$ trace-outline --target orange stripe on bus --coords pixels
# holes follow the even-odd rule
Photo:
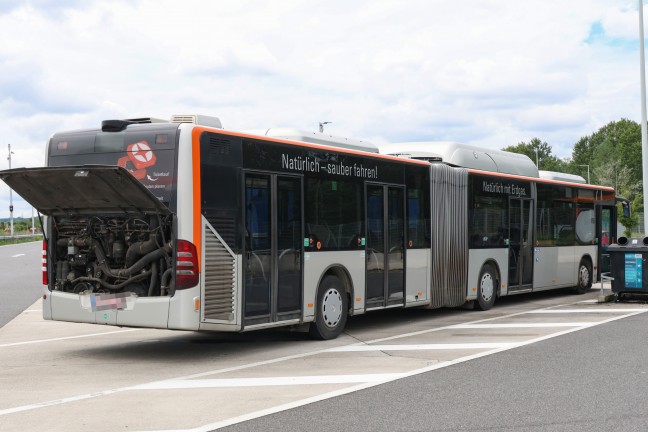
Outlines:
[[[494,172],[480,170],[474,169],[468,169],[469,172],[475,174],[492,176],[501,177],[524,180],[529,181],[533,181],[539,183],[544,183],[566,185],[574,187],[593,189],[602,190],[614,191],[614,188],[602,186],[570,182],[546,179],[541,178],[537,177],[530,177],[518,175]]]
[[[326,151],[333,151],[339,153],[343,153],[367,157],[396,161],[404,163],[429,166],[430,162],[414,159],[410,159],[376,153],[355,150],[327,145],[316,144],[278,138],[269,137],[258,135],[248,134],[217,129],[200,129],[203,130],[219,134],[260,140],[265,141],[286,144],[295,146],[311,148]]]

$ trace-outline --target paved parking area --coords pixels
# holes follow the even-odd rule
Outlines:
[[[351,319],[344,335],[333,341],[312,341],[299,334],[284,330],[237,334],[211,334],[142,329],[125,329],[95,325],[42,321],[39,301],[0,330],[0,430],[60,431],[115,430],[141,431],[210,430],[312,402],[329,398],[537,342],[648,311],[648,304],[595,303],[597,291],[583,296],[572,296],[561,293],[532,295],[503,301],[490,311],[481,313],[461,310],[411,310],[379,312]]]

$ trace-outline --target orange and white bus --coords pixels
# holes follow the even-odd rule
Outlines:
[[[467,302],[488,310],[500,295],[573,286],[585,293],[597,276],[603,234],[614,239],[616,223],[615,193],[612,189],[561,179],[542,179],[528,158],[451,144],[449,156],[430,152],[434,144],[415,144],[428,152],[419,157],[402,144],[394,155],[383,155],[372,143],[292,130],[270,129],[255,134],[224,130],[217,118],[201,116],[175,116],[169,121],[142,119],[104,121],[101,128],[53,134],[47,145],[47,167],[0,171],[0,178],[45,216],[46,233],[43,251],[44,319],[124,326],[236,332],[280,326],[308,326],[311,336],[326,340],[340,335],[349,316],[386,308],[462,306]],[[499,164],[475,165],[473,161],[498,160]]]

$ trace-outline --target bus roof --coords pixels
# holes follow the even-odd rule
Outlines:
[[[451,141],[432,141],[430,142],[407,142],[383,145],[380,146],[380,153],[415,159],[421,159],[433,162],[444,162],[450,165],[486,171],[539,178],[538,169],[528,156],[499,150],[487,149]]]
[[[574,183],[585,184],[588,182],[582,177],[577,175],[557,172],[552,171],[540,170],[539,172],[540,178],[544,179],[562,181]]]
[[[279,138],[288,140],[318,144],[363,151],[373,153],[378,153],[378,147],[374,144],[368,141],[331,135],[319,132],[313,132],[289,128],[270,128],[257,130],[245,131],[247,133],[274,138]]]

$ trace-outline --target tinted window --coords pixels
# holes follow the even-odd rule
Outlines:
[[[430,226],[429,179],[427,175],[428,169],[419,173],[409,173],[407,176],[407,228],[408,232],[409,248],[425,248],[430,246]]]
[[[50,142],[48,166],[77,165],[116,165],[124,167],[154,195],[172,209],[175,209],[175,187],[177,124],[150,125],[130,125],[127,130],[122,132],[85,131],[81,132],[55,134]]]
[[[594,208],[594,191],[592,190],[578,189],[578,198],[576,211],[575,232],[575,238],[578,243],[583,245],[596,243],[595,211]]]
[[[316,249],[319,241],[319,250],[338,250],[357,249],[363,246],[357,239],[364,237],[364,212],[362,183],[334,180],[308,179],[306,183],[305,206],[306,216],[306,235],[313,240],[311,247]]]
[[[506,239],[508,236],[508,216],[507,197],[481,196],[473,197],[472,215],[470,223],[470,247],[475,248],[484,248],[501,247],[506,246]]]
[[[556,239],[554,233],[554,218],[555,220],[553,205],[553,188],[547,185],[539,184],[537,186],[537,206],[536,229],[536,238],[538,246],[554,246],[556,243]]]

